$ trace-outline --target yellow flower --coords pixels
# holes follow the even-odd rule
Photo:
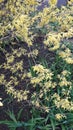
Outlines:
[[[71,57],[65,59],[68,64],[73,64],[73,58],[69,58]]]
[[[57,101],[60,101],[60,96],[56,93],[54,93],[52,97],[52,98],[56,98]]]
[[[38,99],[35,103],[36,107],[40,107],[40,106]]]
[[[49,50],[53,51],[59,49],[60,45],[58,44],[53,47],[49,48]]]
[[[8,64],[13,62],[14,60],[14,56],[12,55],[8,57],[7,58],[7,62]]]
[[[62,72],[63,76],[66,76],[70,74],[70,72],[66,70],[63,70]]]
[[[57,0],[49,0],[49,2],[50,6],[55,5],[57,4]]]
[[[62,120],[62,118],[66,118],[66,116],[62,114],[59,113],[55,115],[56,119],[58,120]]]
[[[48,89],[52,87],[52,83],[53,82],[49,81],[45,83],[45,89]]]
[[[28,57],[32,57],[30,56],[35,57],[38,55],[38,50],[36,49],[28,53]]]
[[[31,83],[34,84],[39,84],[40,83],[42,79],[38,77],[37,78],[35,77],[31,79]]]
[[[71,104],[69,100],[67,98],[65,99],[61,99],[59,100],[55,99],[54,102],[57,108],[63,108],[65,110],[69,110],[70,111]]]
[[[49,113],[50,109],[47,107],[43,106],[43,108],[45,111],[45,112]]]
[[[33,65],[33,70],[39,72],[43,72],[44,71],[44,67],[42,65],[38,64],[34,66]]]
[[[62,81],[61,80],[59,84],[62,88],[63,86],[67,86],[71,85],[71,82],[67,81],[68,80],[64,77],[63,76]]]
[[[60,104],[63,109],[64,109],[70,110],[70,106],[71,108],[70,103],[68,99],[61,99]]]

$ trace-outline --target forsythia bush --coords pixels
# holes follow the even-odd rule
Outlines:
[[[41,47],[44,43],[44,48],[48,48],[48,51],[55,52],[55,59],[50,67],[44,66],[40,61],[37,65],[36,62],[27,70],[25,69],[24,68],[23,60],[18,60],[17,62],[16,58],[20,59],[21,55],[26,56],[27,56],[29,60],[31,56],[32,56],[34,60],[37,59],[39,51],[38,49],[34,49],[30,52],[28,53],[27,49],[19,48],[18,50],[14,50],[13,49],[11,53],[5,51],[6,59],[6,63],[3,63],[0,67],[1,68],[5,70],[8,70],[8,73],[12,73],[7,81],[6,76],[3,72],[0,76],[0,84],[4,85],[7,93],[10,94],[19,101],[25,100],[43,111],[50,113],[50,116],[53,112],[54,117],[58,120],[67,119],[67,113],[69,112],[73,112],[73,93],[72,95],[73,89],[73,58],[73,43],[69,43],[69,38],[70,40],[73,36],[73,1],[68,2],[67,6],[66,7],[62,6],[60,9],[56,7],[57,1],[58,0],[51,0],[49,1],[50,7],[46,7],[38,13],[37,7],[39,3],[35,0],[9,0],[5,5],[3,0],[0,1],[2,8],[0,12],[1,17],[0,20],[0,43],[3,44],[4,40],[7,38],[11,37],[22,38],[20,39],[27,43],[28,47],[28,48],[35,45],[34,41],[35,35],[37,38],[38,34],[38,33],[40,29],[40,35],[44,37],[43,43],[41,43]],[[23,84],[22,84],[23,89],[19,90],[18,87],[22,81],[27,83]],[[34,90],[31,94],[30,89]]]

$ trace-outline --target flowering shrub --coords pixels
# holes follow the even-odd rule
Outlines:
[[[42,112],[49,113],[50,119],[52,114],[55,121],[56,120],[60,121],[64,119],[64,120],[68,118],[67,115],[68,112],[73,112],[73,79],[72,81],[73,75],[73,43],[69,41],[73,36],[73,1],[68,2],[67,6],[66,7],[62,6],[60,9],[56,7],[57,0],[53,1],[51,0],[50,3],[50,7],[45,7],[42,11],[38,12],[36,8],[38,6],[38,2],[35,1],[37,0],[30,0],[32,1],[26,0],[23,1],[19,0],[15,0],[11,1],[11,0],[6,3],[6,5],[3,5],[3,10],[0,11],[1,16],[0,33],[0,41],[2,45],[5,40],[8,35],[10,38],[10,33],[12,38],[15,38],[19,40],[24,41],[25,46],[28,46],[24,48],[13,49],[10,53],[4,50],[4,51],[6,58],[6,62],[1,65],[0,69],[4,69],[3,70],[2,74],[0,74],[0,84],[5,86],[5,89],[7,93],[11,95],[19,101],[21,101],[25,100],[29,103],[33,105],[40,110],[40,108]],[[40,60],[38,60],[39,51],[39,47],[35,47],[35,37],[38,37],[39,33],[40,31],[40,34],[43,38],[43,44],[41,41],[41,46],[44,46],[44,48],[47,48],[47,53],[52,52],[56,53],[55,54],[53,63],[49,66],[47,61],[47,67],[44,63],[43,65]],[[26,70],[25,63],[27,60],[28,59],[30,63],[28,63],[28,67]],[[25,62],[23,58],[22,60],[22,56],[27,58]],[[32,59],[34,62],[30,66]],[[7,80],[7,78],[8,74],[10,76]],[[37,43],[37,46],[39,46],[39,43]],[[14,43],[13,39],[11,42]],[[7,70],[7,76],[5,72],[6,72]],[[33,92],[30,91],[33,90]]]

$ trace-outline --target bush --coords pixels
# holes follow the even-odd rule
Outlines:
[[[39,113],[44,113],[48,115],[48,117],[44,118],[47,120],[45,125],[44,127],[40,126],[37,128],[45,130],[50,129],[56,130],[58,125],[60,125],[62,129],[66,129],[68,125],[69,129],[73,128],[72,122],[73,118],[71,114],[72,114],[73,110],[73,93],[72,95],[73,87],[73,80],[72,82],[73,74],[73,44],[72,46],[73,36],[73,2],[68,2],[67,6],[66,7],[62,6],[61,8],[57,8],[56,5],[57,1],[50,1],[50,7],[46,7],[42,10],[39,13],[36,7],[38,6],[38,2],[34,0],[31,1],[27,0],[22,1],[20,0],[16,1],[16,0],[11,1],[11,0],[4,4],[3,5],[3,0],[1,3],[3,7],[0,13],[1,15],[1,20],[0,18],[1,23],[0,28],[0,39],[2,46],[6,40],[10,42],[10,46],[16,42],[20,42],[22,47],[16,48],[18,49],[13,49],[9,52],[5,50],[4,51],[5,56],[6,58],[6,62],[2,64],[1,63],[0,69],[4,69],[3,70],[2,74],[0,74],[0,84],[4,86],[7,93],[8,94],[9,94],[19,101],[19,102],[24,100],[33,106],[41,112]],[[40,57],[41,57],[40,50],[42,52],[42,48],[45,52],[44,54],[42,53],[42,61],[44,62],[41,62]],[[49,59],[47,61],[45,56],[51,54]],[[51,125],[52,123],[52,126],[47,126],[47,122],[48,120]],[[40,41],[40,37],[44,39]],[[25,62],[27,62],[26,66],[25,67]],[[26,68],[27,64],[29,66]],[[22,43],[23,40],[24,46]],[[35,116],[32,117],[36,118]],[[16,41],[13,40],[16,39]],[[51,64],[50,62],[51,59]],[[64,127],[65,124],[65,128]]]

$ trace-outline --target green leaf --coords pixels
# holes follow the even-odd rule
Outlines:
[[[55,122],[51,119],[52,130],[55,130]]]
[[[13,112],[12,110],[12,113],[9,109],[8,112],[6,112],[9,117],[15,122],[17,123],[16,117],[15,116]]]
[[[20,117],[23,110],[23,108],[21,109],[20,110],[17,115],[17,119],[18,121]]]

